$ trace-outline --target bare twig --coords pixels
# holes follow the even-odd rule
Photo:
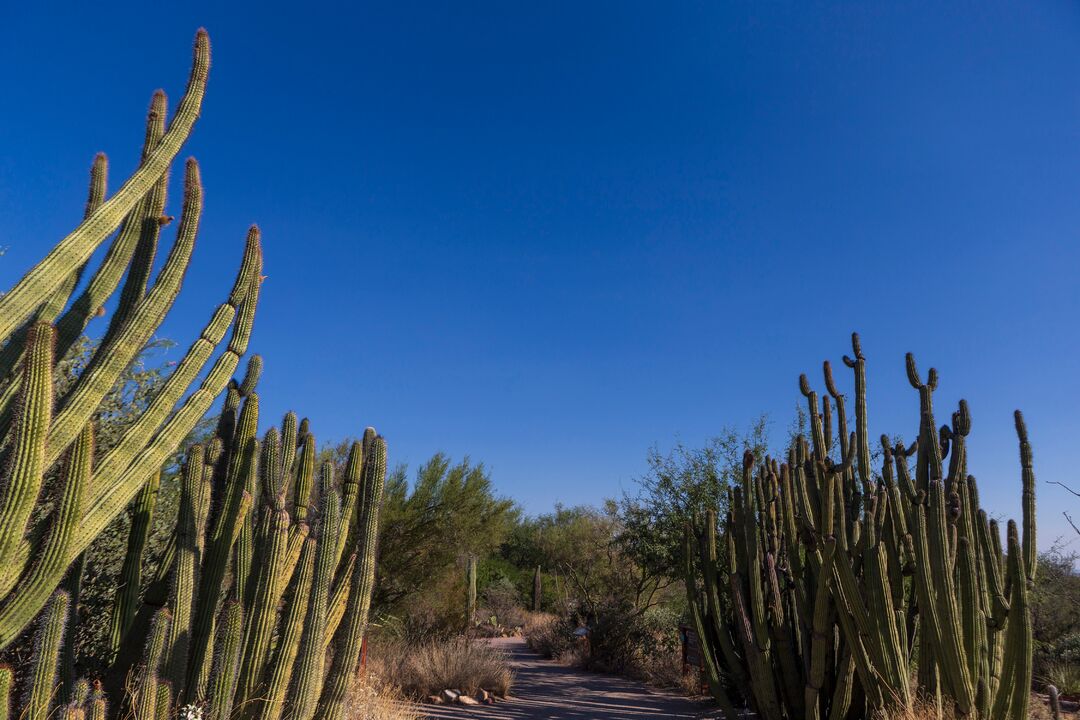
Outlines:
[[[1074,522],[1068,513],[1069,512],[1063,512],[1064,516],[1069,523],[1077,534],[1080,535],[1080,530]]]
[[[1080,497],[1080,493],[1072,489],[1066,485],[1058,481],[1045,481],[1049,484],[1057,485],[1063,488],[1075,496]]]

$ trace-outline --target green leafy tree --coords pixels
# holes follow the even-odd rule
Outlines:
[[[484,558],[491,556],[502,544],[520,517],[520,511],[513,500],[496,496],[488,469],[481,464],[474,464],[467,458],[455,464],[444,454],[438,453],[418,468],[414,482],[410,485],[405,466],[399,466],[388,478],[384,495],[376,589],[372,606],[376,614],[403,616],[423,605],[445,597],[465,595],[449,589],[464,582],[463,560],[471,554]]]
[[[740,478],[744,450],[751,450],[761,461],[768,452],[768,419],[762,415],[743,432],[729,426],[698,449],[679,443],[666,455],[654,447],[648,454],[648,472],[638,480],[638,493],[625,496],[620,503],[621,528],[617,540],[622,550],[639,565],[653,575],[674,578],[681,577],[683,527],[689,519],[704,517],[705,511],[712,510],[722,519],[726,510],[728,489]]]

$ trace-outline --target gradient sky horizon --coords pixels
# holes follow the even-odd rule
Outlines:
[[[820,389],[820,362],[850,352],[849,333],[860,331],[869,367],[871,434],[916,434],[918,404],[902,370],[905,351],[940,371],[939,422],[962,396],[973,408],[970,465],[992,514],[1019,516],[1019,464],[1011,410],[1025,410],[1035,452],[1042,548],[1072,535],[1060,512],[1080,509],[1080,501],[1047,480],[1077,486],[1076,439],[1080,434],[1080,289],[1080,5],[991,2],[944,7],[937,3],[385,3],[8,4],[0,60],[8,70],[0,119],[0,288],[10,286],[80,219],[90,159],[99,149],[110,154],[113,191],[137,161],[147,100],[157,86],[180,99],[196,27],[209,29],[215,54],[206,103],[185,154],[199,158],[206,191],[204,220],[185,288],[161,334],[179,341],[175,360],[228,290],[249,222],[262,226],[267,273],[252,348],[267,360],[261,388],[264,426],[290,408],[310,417],[319,440],[341,439],[374,424],[388,437],[392,461],[416,466],[436,450],[486,463],[499,490],[538,514],[556,503],[592,503],[634,488],[650,446],[694,445],[767,412],[774,440],[783,441],[799,401],[797,375],[806,371]]]

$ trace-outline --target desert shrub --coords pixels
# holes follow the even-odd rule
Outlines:
[[[1071,696],[1080,696],[1080,662],[1060,660],[1047,662],[1041,673],[1036,676],[1038,683],[1044,685],[1054,685],[1062,695]]]
[[[680,640],[678,636],[679,614],[668,606],[655,606],[642,612],[630,606],[611,605],[601,609],[590,628],[589,653],[585,660],[585,667],[593,670],[620,674],[660,686],[674,687],[682,685]]]
[[[528,646],[535,652],[548,659],[556,659],[574,647],[575,641],[573,633],[576,626],[567,618],[548,613],[529,613],[523,628],[523,635]]]
[[[498,696],[505,696],[510,692],[513,676],[506,654],[484,641],[472,641],[461,636],[448,639],[408,642],[401,639],[391,640],[382,639],[374,643],[369,653],[369,671],[382,678],[387,678],[409,699],[420,700],[446,689],[452,689],[471,694],[482,688]]]
[[[519,627],[525,624],[526,614],[521,596],[516,586],[507,578],[500,578],[486,587],[481,594],[481,600],[484,611],[480,613],[481,617],[494,617],[498,625],[507,628]]]

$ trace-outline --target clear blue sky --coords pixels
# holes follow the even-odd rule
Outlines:
[[[939,408],[968,397],[974,414],[971,462],[992,512],[1018,515],[1020,474],[1010,411],[1021,406],[1029,417],[1039,478],[1079,482],[1075,450],[1080,431],[1080,289],[1080,8],[1074,3],[843,3],[358,3],[188,3],[9,6],[4,12],[0,177],[0,283],[6,288],[78,220],[93,152],[109,152],[116,183],[136,162],[147,98],[160,85],[177,101],[186,76],[192,34],[205,24],[214,42],[214,65],[202,118],[186,151],[201,159],[207,211],[186,290],[162,333],[187,343],[228,288],[248,222],[261,223],[267,272],[253,346],[267,361],[261,393],[268,418],[292,408],[311,417],[320,439],[340,438],[373,423],[388,436],[393,460],[415,464],[438,450],[487,462],[499,489],[538,513],[556,502],[594,502],[632,487],[651,444],[698,443],[722,428],[769,412],[777,438],[786,432],[798,394],[796,376],[848,351],[848,332],[860,330],[870,365],[872,432],[916,432],[917,398],[902,374],[905,350],[942,372]],[[1080,507],[1080,500],[1039,482],[1043,544],[1066,529],[1059,510]]]

